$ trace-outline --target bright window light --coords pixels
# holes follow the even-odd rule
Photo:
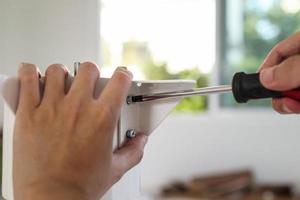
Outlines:
[[[147,59],[145,54],[148,54],[155,63],[167,63],[167,70],[171,73],[177,73],[183,70],[198,68],[202,73],[209,73],[214,65],[215,59],[215,1],[211,0],[115,0],[102,0],[101,25],[101,29],[104,72],[109,76],[115,67],[122,64],[129,65],[130,69],[134,72],[136,79],[147,79],[139,64],[141,59]],[[136,57],[129,54],[124,53],[124,45],[129,42],[136,42],[138,47],[136,47],[145,52]],[[131,56],[131,58],[124,58],[124,55]],[[135,62],[134,58],[138,59]]]

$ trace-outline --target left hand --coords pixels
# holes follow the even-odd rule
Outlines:
[[[87,62],[82,63],[69,91],[65,93],[65,79],[68,73],[65,67],[58,64],[52,65],[46,70],[44,96],[41,98],[39,87],[39,73],[37,67],[31,64],[22,64],[19,70],[20,90],[20,97],[15,122],[13,152],[13,176],[14,196],[15,200],[63,200],[68,199],[77,200],[98,200],[126,172],[140,161],[143,155],[143,150],[148,138],[142,134],[127,142],[122,148],[112,152],[112,143],[114,130],[118,120],[121,108],[125,100],[131,84],[132,74],[125,68],[118,68],[99,97],[95,99],[93,95],[96,81],[99,77],[99,71],[95,64]]]

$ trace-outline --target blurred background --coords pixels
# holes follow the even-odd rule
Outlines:
[[[101,43],[103,71],[109,75],[117,64],[128,65],[135,75],[135,79],[190,79],[197,80],[197,87],[230,83],[234,73],[241,71],[252,73],[256,72],[270,50],[277,43],[297,31],[300,27],[300,0],[163,0],[122,0],[103,0],[101,5]],[[295,117],[279,116],[270,109],[270,100],[262,100],[240,105],[236,104],[231,94],[216,96],[186,98],[177,107],[174,113],[153,133],[146,151],[143,166],[142,184],[144,193],[157,195],[166,186],[166,196],[193,196],[194,178],[217,174],[222,175],[246,169],[251,171],[251,177],[260,184],[268,184],[280,186],[290,184],[296,187],[300,182],[300,170],[299,147],[300,137],[298,131],[299,125]],[[257,195],[253,199],[264,198]]]
[[[230,83],[234,73],[239,71],[256,72],[268,53],[275,44],[299,30],[300,26],[300,0],[112,0],[91,0],[87,1],[75,0],[51,1],[42,3],[37,0],[19,1],[0,0],[0,73],[12,75],[16,73],[16,67],[19,61],[28,61],[39,64],[42,70],[52,62],[62,62],[70,66],[76,60],[93,60],[101,66],[102,76],[109,77],[118,65],[127,65],[137,80],[188,79],[197,80],[197,87]],[[284,116],[275,113],[270,106],[270,100],[260,100],[241,105],[236,104],[231,94],[195,97],[184,99],[167,119],[151,136],[142,165],[142,191],[146,197],[158,199],[162,196],[183,198],[188,197],[200,198],[208,194],[206,189],[221,183],[222,195],[213,193],[210,197],[225,199],[224,194],[252,190],[255,184],[256,191],[261,191],[266,196],[252,199],[269,199],[276,198],[276,194],[281,192],[287,194],[291,190],[296,193],[300,187],[300,136],[298,115]],[[200,178],[201,187],[193,182],[196,178]],[[207,179],[216,181],[207,183]],[[242,184],[238,184],[242,176]],[[218,179],[212,179],[217,175]]]
[[[234,73],[239,71],[256,72],[270,49],[277,43],[297,31],[300,27],[300,17],[299,13],[300,1],[296,0],[227,0],[223,1],[209,0],[202,1],[196,0],[174,1],[162,0],[128,0],[124,1],[114,0],[103,0],[101,11],[101,41],[103,69],[109,75],[116,65],[121,64],[128,65],[135,74],[135,79],[192,79],[197,80],[197,86],[202,87],[219,83],[226,84],[230,83]],[[184,100],[177,108],[178,111],[198,112],[207,111],[211,102],[206,97],[197,97]],[[237,107],[231,95],[220,96],[220,107]],[[248,104],[243,106],[265,107],[270,105],[267,100]]]

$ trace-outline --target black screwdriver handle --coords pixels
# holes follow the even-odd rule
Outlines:
[[[264,87],[261,83],[259,77],[259,73],[247,74],[243,72],[239,72],[234,75],[232,82],[232,90],[235,100],[239,103],[245,103],[249,100],[254,99],[273,98],[277,98],[288,97],[298,101],[300,101],[300,88],[293,90],[280,92],[282,91],[276,91],[270,90]]]

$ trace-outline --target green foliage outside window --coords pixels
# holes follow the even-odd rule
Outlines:
[[[226,60],[225,61],[227,68],[222,70],[222,81],[224,84],[230,82],[232,77],[235,72],[244,71],[250,73],[256,72],[270,50],[280,41],[299,30],[300,26],[300,11],[296,10],[296,11],[287,10],[284,6],[284,0],[268,0],[269,5],[265,8],[261,1],[257,0],[243,0],[243,21],[242,30],[243,40],[237,50],[243,55],[238,59],[232,61],[228,59],[228,54],[234,49],[228,41],[225,42],[226,46],[224,51]],[[270,104],[270,101],[266,100],[251,102],[246,105],[237,105],[231,95],[223,95],[222,100],[222,104],[226,106],[237,106],[241,107],[246,106],[265,106]],[[236,23],[234,22],[226,21],[227,28],[230,23]],[[227,32],[234,31],[242,31],[240,30],[229,30],[228,28]],[[229,9],[225,12],[231,12]]]
[[[143,66],[143,68],[144,72],[148,79],[154,80],[156,79],[163,80],[182,79],[195,80],[196,82],[196,87],[204,87],[208,85],[208,78],[206,74],[201,73],[197,67],[192,68],[194,69],[184,70],[174,74],[169,73],[167,69],[167,64],[162,64],[158,65],[154,63],[148,63]],[[207,106],[207,97],[205,96],[197,96],[195,97],[191,97],[183,99],[180,104],[178,104],[175,110],[177,111],[192,112],[197,112],[206,110]]]
[[[196,87],[204,87],[208,85],[208,78],[207,74],[202,73],[197,66],[190,68],[190,66],[186,66],[188,70],[183,70],[177,73],[170,73],[168,70],[168,63],[156,63],[153,58],[149,49],[147,43],[140,42],[134,41],[127,41],[123,46],[123,63],[127,65],[131,65],[133,64],[137,65],[141,68],[147,79],[152,80],[172,80],[181,79],[196,80]],[[176,107],[175,111],[193,112],[197,112],[206,110],[207,106],[207,97],[203,96],[196,97],[192,97],[183,99],[180,104]],[[185,65],[181,68],[185,69]]]
[[[297,31],[300,27],[300,10],[288,4],[288,0],[226,0],[226,4],[230,3],[242,2],[241,7],[231,10],[230,6],[226,5],[224,9],[226,13],[224,21],[226,29],[222,31],[222,39],[221,43],[226,45],[222,50],[223,56],[221,72],[221,84],[230,84],[232,78],[234,73],[241,71],[252,73],[256,72],[266,56],[275,44]],[[175,73],[171,73],[168,69],[168,63],[164,62],[160,63],[154,59],[150,51],[146,42],[135,41],[134,40],[123,43],[122,58],[122,63],[129,66],[132,65],[139,66],[147,79],[154,80],[179,79],[190,79],[198,81],[196,87],[204,87],[208,85],[208,76],[200,71],[198,66],[182,66],[182,69],[188,69]],[[207,107],[207,97],[195,97],[185,99],[177,106],[176,110],[181,111],[196,112],[205,110]],[[260,106],[264,107],[271,105],[269,100],[252,101],[247,104],[236,104],[231,94],[227,94],[221,96],[221,104],[225,106],[243,107]],[[102,45],[104,45],[103,51],[104,61],[109,66],[111,62],[111,55],[107,44],[103,40]],[[241,34],[241,39],[237,43],[231,44],[229,38],[237,33]],[[240,12],[240,17],[242,21],[236,18],[228,17],[233,11]],[[229,26],[236,23],[242,23],[238,26]]]

